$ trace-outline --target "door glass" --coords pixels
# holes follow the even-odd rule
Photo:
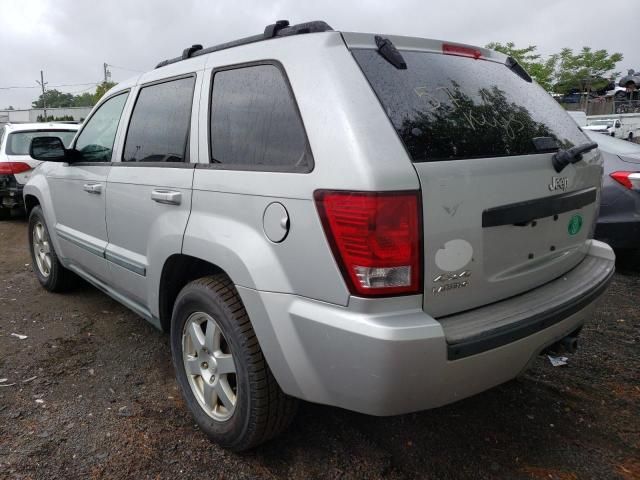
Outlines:
[[[186,149],[190,123],[195,77],[184,78],[148,86],[141,89],[132,114],[125,142],[123,162],[184,162],[186,155]]]
[[[244,168],[264,170],[310,171],[312,167],[312,160],[309,152],[307,138],[291,91],[282,72],[274,65],[267,64],[220,71],[216,73],[213,80],[212,107],[210,130],[212,164],[226,164],[235,168]]]
[[[75,148],[81,155],[81,161],[90,162],[110,162],[116,134],[119,122],[128,94],[128,92],[111,98],[101,105],[97,111],[90,117],[80,134],[76,142]]]

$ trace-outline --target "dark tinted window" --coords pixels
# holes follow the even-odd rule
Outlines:
[[[74,148],[81,154],[82,161],[91,162],[111,162],[112,152],[115,137],[122,112],[128,96],[128,92],[113,97],[105,101],[89,119],[79,135]]]
[[[290,89],[280,69],[273,65],[258,65],[216,72],[214,76],[212,97],[211,130],[211,152],[212,162],[240,167],[246,167],[267,170],[310,171],[311,167],[311,160],[308,150],[305,132]]]
[[[536,84],[527,82],[500,63],[455,56],[421,52],[401,51],[407,65],[407,70],[398,70],[374,50],[354,50],[353,54],[376,93],[413,160],[417,162],[466,158],[508,156],[537,153],[532,140],[536,137],[553,137],[559,146],[568,147],[588,141],[577,125],[547,92]]]
[[[29,155],[29,150],[32,139],[36,137],[58,137],[63,141],[64,145],[68,147],[72,141],[76,133],[76,130],[42,130],[40,131],[29,131],[12,133],[8,135],[6,150],[6,155]]]
[[[189,129],[191,118],[191,111],[195,77],[189,77],[148,86],[142,88],[135,105],[130,121],[124,148],[123,161],[128,162],[138,161],[143,162],[181,162],[185,160]]]

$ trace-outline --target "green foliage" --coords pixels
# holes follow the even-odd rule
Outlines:
[[[513,42],[502,44],[498,42],[491,42],[486,47],[503,53],[515,59],[531,76],[539,84],[548,91],[552,90],[553,77],[557,62],[556,58],[552,56],[545,60],[542,59],[540,54],[536,53],[537,47],[532,45],[524,48],[517,48]]]
[[[114,82],[103,82],[97,86],[96,91],[94,95],[94,104],[98,102],[104,95],[106,92],[116,85],[116,83]]]
[[[623,55],[619,53],[610,54],[605,50],[594,50],[584,46],[580,52],[574,53],[572,49],[563,48],[560,53],[554,55],[558,62],[558,70],[555,79],[556,90],[561,93],[567,93],[574,88],[584,91],[598,90],[604,87],[609,83],[611,78],[618,76],[619,72],[612,72],[615,68],[617,63],[623,59]]]
[[[43,108],[44,104],[43,100],[46,100],[46,108],[53,108],[76,107],[91,107],[95,105],[109,89],[117,84],[114,82],[104,82],[97,85],[95,93],[86,92],[78,95],[74,95],[70,93],[64,93],[55,89],[47,90],[44,95],[41,94],[38,99],[32,102],[33,108]]]
[[[46,100],[46,105],[48,108],[67,107],[73,106],[73,100],[74,96],[69,93],[64,93],[59,91],[55,89],[50,89],[52,90],[48,90],[43,94],[41,94],[37,100],[32,102],[33,108],[43,108]]]
[[[623,55],[619,53],[610,54],[605,50],[593,50],[589,47],[584,47],[576,54],[571,48],[564,48],[558,53],[552,55],[545,59],[537,51],[537,46],[530,45],[524,48],[517,48],[513,42],[502,43],[492,42],[486,46],[491,49],[499,51],[516,59],[539,84],[549,92],[560,93],[568,93],[574,89],[582,91],[589,91],[601,89],[607,85],[612,77],[618,76],[619,72],[613,72],[617,63],[623,59]]]
[[[37,118],[37,122],[45,122],[66,121],[74,121],[73,117],[69,115],[59,116],[61,117],[55,117],[52,115],[48,115],[45,119],[42,115],[38,115]]]

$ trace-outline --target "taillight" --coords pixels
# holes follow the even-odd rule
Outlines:
[[[17,174],[22,173],[31,169],[31,167],[29,164],[22,162],[0,162],[0,175],[4,175]]]
[[[482,52],[478,49],[472,47],[468,47],[459,45],[447,44],[443,44],[442,47],[443,54],[467,57],[471,58],[478,59],[482,58]]]
[[[316,191],[315,199],[325,232],[344,277],[352,293],[361,296],[377,296],[421,293],[421,218],[420,197],[418,191],[402,192],[380,192]]]
[[[634,190],[640,190],[640,172],[617,171],[610,174],[611,177],[626,188]]]

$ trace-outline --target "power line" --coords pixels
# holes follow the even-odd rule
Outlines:
[[[109,67],[112,67],[118,69],[125,70],[138,73],[142,73],[144,72],[139,70],[128,68],[129,67],[124,67],[111,64],[105,64]]]
[[[88,83],[69,84],[49,85],[49,88],[67,87],[86,86],[88,85],[95,86],[99,85],[102,82],[90,82]],[[6,87],[0,87],[0,90],[23,89],[42,88],[39,86],[10,86]]]

